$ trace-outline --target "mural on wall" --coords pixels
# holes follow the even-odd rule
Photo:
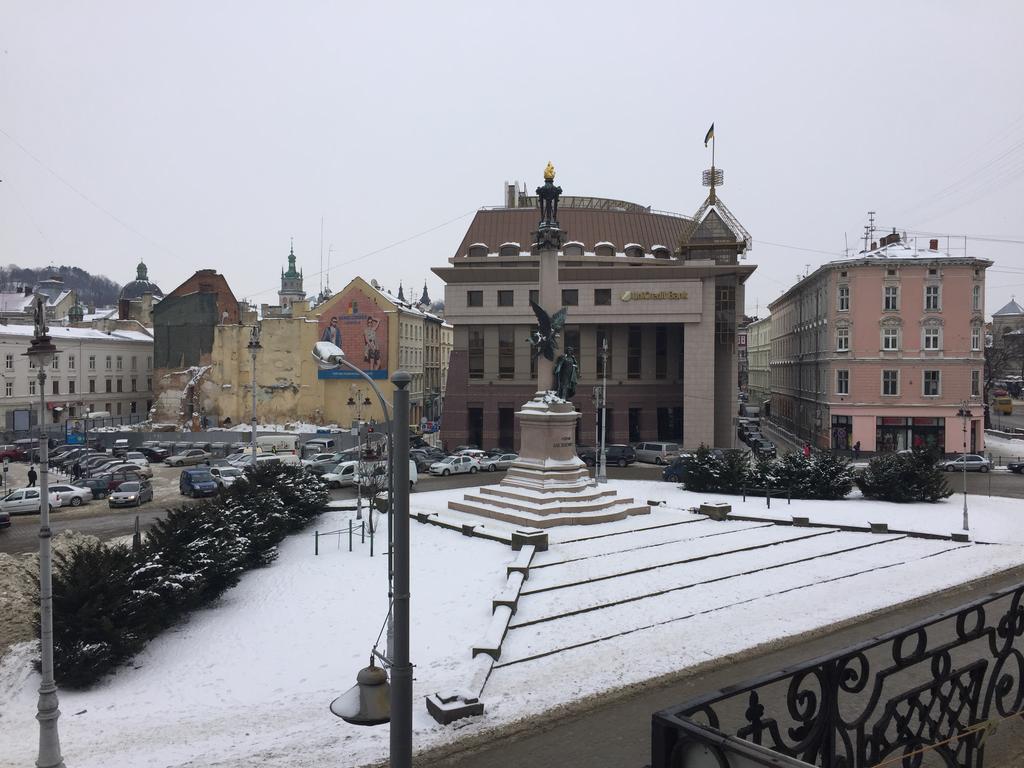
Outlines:
[[[387,315],[361,290],[354,288],[335,297],[324,306],[319,322],[320,339],[336,344],[344,351],[348,360],[363,370],[373,379],[388,379],[387,362],[388,324]],[[355,371],[343,370],[318,371],[318,379],[342,379],[359,378]]]

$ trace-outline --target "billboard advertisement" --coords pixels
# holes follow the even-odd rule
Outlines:
[[[344,351],[347,359],[374,379],[388,379],[388,317],[361,289],[353,288],[328,300],[320,316],[318,329],[320,340],[334,343]],[[351,379],[360,377],[349,369],[318,371],[318,379]]]

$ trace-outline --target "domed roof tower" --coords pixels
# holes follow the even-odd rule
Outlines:
[[[136,279],[126,284],[122,289],[119,295],[119,300],[135,300],[140,298],[145,294],[150,294],[156,297],[163,298],[163,293],[157,285],[149,281],[147,268],[144,262],[140,261],[137,267],[137,275]]]

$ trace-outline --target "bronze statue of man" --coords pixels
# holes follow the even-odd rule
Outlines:
[[[554,367],[554,388],[558,397],[564,400],[569,400],[575,395],[578,378],[578,362],[575,357],[573,347],[567,347],[564,355],[560,356]]]

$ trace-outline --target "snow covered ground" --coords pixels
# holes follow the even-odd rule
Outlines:
[[[606,525],[552,528],[550,550],[537,554],[498,661],[483,695],[486,715],[446,727],[433,723],[422,702],[427,693],[460,687],[471,672],[470,648],[488,626],[491,597],[505,585],[505,567],[516,555],[507,546],[412,522],[412,656],[415,667],[414,744],[419,750],[499,727],[581,698],[645,680],[795,634],[812,631],[1024,563],[1024,533],[1016,520],[1024,506],[1019,499],[970,497],[972,539],[984,544],[771,524],[767,519],[806,516],[813,522],[861,526],[886,521],[893,530],[918,530],[946,535],[960,530],[962,498],[955,496],[937,505],[893,505],[853,498],[838,502],[773,501],[770,512],[761,498],[711,497],[659,482],[627,481],[614,483],[626,496],[665,503],[650,514]],[[356,766],[387,759],[388,727],[352,727],[328,713],[329,701],[353,684],[356,671],[365,665],[386,613],[386,559],[381,540],[371,560],[368,541],[348,553],[347,536],[322,538],[316,558],[311,530],[286,540],[274,565],[250,573],[216,605],[153,642],[130,666],[87,692],[61,691],[60,734],[69,766]],[[32,649],[26,643],[0,663],[0,766],[27,765],[34,759],[37,735],[34,717],[38,677],[28,666]],[[767,520],[711,522],[686,510],[710,499],[731,501],[735,513]],[[413,510],[447,512],[447,502],[467,490],[412,494]],[[344,528],[352,512],[332,509],[315,524],[322,531]]]

